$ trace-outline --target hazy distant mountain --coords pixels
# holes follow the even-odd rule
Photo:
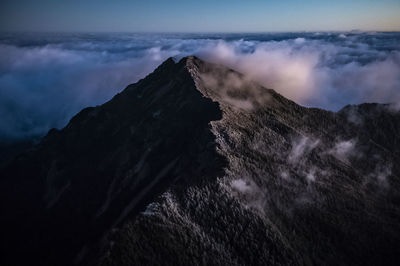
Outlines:
[[[51,130],[40,143],[11,162],[0,171],[2,265],[296,265],[396,265],[400,260],[400,114],[387,105],[367,104],[346,107],[337,113],[300,106],[272,90],[261,87],[239,73],[222,66],[207,63],[195,57],[187,57],[177,62],[169,58],[149,76],[130,86],[103,105],[84,109],[62,130]]]

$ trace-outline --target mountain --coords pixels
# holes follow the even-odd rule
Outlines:
[[[38,144],[0,169],[1,265],[290,265],[397,265],[400,258],[400,115],[390,105],[372,104],[348,106],[337,112],[299,106],[270,89],[266,89],[231,69],[205,62],[195,57],[186,57],[177,62],[170,58],[145,78],[127,88],[104,105],[82,109],[63,130],[54,129]]]

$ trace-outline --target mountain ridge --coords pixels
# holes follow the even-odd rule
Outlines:
[[[316,264],[373,264],[379,262],[395,264],[399,248],[399,167],[397,163],[400,147],[400,114],[389,112],[383,105],[363,105],[343,108],[339,113],[300,106],[272,90],[266,89],[234,70],[205,62],[195,57],[186,57],[176,62],[170,57],[147,77],[128,87],[101,106],[86,108],[73,117],[64,129],[50,131],[40,144],[1,170],[1,212],[8,214],[1,227],[5,237],[0,246],[9,253],[3,258],[7,263],[24,264],[28,258],[18,258],[20,251],[44,265],[76,263],[81,265],[202,264],[262,265],[269,264],[291,265]],[[346,239],[347,246],[342,246],[341,239]]]

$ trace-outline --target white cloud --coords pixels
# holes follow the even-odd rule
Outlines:
[[[340,160],[347,162],[350,156],[356,155],[355,152],[355,140],[348,140],[344,141],[338,141],[333,148],[328,151],[328,153],[334,156]]]
[[[383,103],[392,102],[396,103],[400,102],[400,51],[383,53],[372,49],[364,44],[351,43],[347,46],[357,46],[353,48],[338,46],[322,41],[296,39],[294,42],[289,41],[273,42],[253,42],[253,51],[250,53],[242,51],[244,45],[241,41],[233,42],[221,41],[206,48],[200,52],[201,56],[210,61],[226,65],[243,73],[268,88],[272,88],[287,97],[301,104],[337,110],[347,104],[355,104],[365,102],[379,102]]]
[[[252,188],[250,185],[250,183],[245,181],[246,180],[240,179],[236,179],[238,180],[233,180],[231,186],[232,184],[232,188],[242,193],[251,193],[253,189]]]
[[[292,148],[290,153],[288,157],[289,162],[294,163],[298,163],[298,162],[302,157],[306,155],[318,146],[319,142],[318,140],[313,141],[307,137],[303,136],[294,140],[292,143]]]
[[[256,209],[262,213],[265,211],[266,201],[266,196],[264,192],[262,190],[256,183],[249,179],[245,179],[241,178],[240,179],[236,179],[231,182],[231,187],[236,195],[237,193],[239,197],[243,197],[246,203],[246,206],[251,208],[255,208]]]
[[[337,110],[347,104],[356,104],[364,102],[392,102],[394,110],[400,110],[400,58],[399,35],[390,35],[390,39],[381,34],[346,34],[346,38],[337,34],[315,33],[296,36],[273,35],[250,35],[246,37],[221,35],[210,36],[182,35],[161,36],[155,35],[138,35],[88,36],[63,36],[48,38],[37,36],[30,39],[16,36],[0,40],[0,138],[22,138],[37,134],[43,134],[52,127],[63,127],[72,116],[86,106],[101,104],[128,85],[142,78],[170,56],[180,57],[193,54],[210,61],[226,65],[247,75],[249,79],[254,80],[266,87],[274,89],[285,96],[303,105],[320,107]],[[227,103],[245,109],[251,107],[250,101],[226,97]],[[235,86],[234,82],[228,86]]]

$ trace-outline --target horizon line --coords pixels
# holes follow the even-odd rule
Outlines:
[[[384,33],[400,33],[400,29],[398,30],[365,30],[354,29],[350,30],[305,30],[283,31],[221,31],[106,31],[108,30],[100,31],[96,30],[92,31],[80,30],[75,31],[65,30],[56,31],[34,30],[0,30],[0,34],[9,33],[46,33],[50,34],[57,33],[80,33],[84,34],[99,33],[118,33],[141,34],[259,34],[294,33],[371,33],[375,32]]]

